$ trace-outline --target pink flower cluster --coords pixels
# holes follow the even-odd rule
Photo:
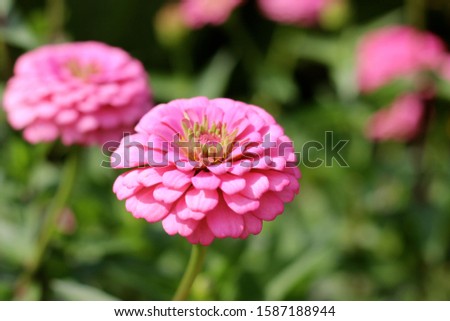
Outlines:
[[[65,145],[75,144],[88,145],[97,143],[102,144],[109,140],[117,140],[122,137],[124,131],[129,131],[143,114],[151,108],[151,94],[148,86],[147,75],[141,63],[131,57],[123,50],[96,42],[80,42],[45,46],[25,54],[19,58],[15,66],[14,75],[9,81],[5,91],[3,104],[9,121],[13,128],[24,131],[24,138],[32,143],[53,141],[60,138]]]
[[[398,97],[390,108],[381,110],[374,114],[370,120],[367,129],[367,136],[376,141],[381,140],[408,141],[416,137],[420,128],[422,117],[424,113],[424,107],[422,103],[421,96],[413,93]]]
[[[234,9],[242,3],[242,0],[181,0],[181,13],[185,23],[189,27],[197,29],[209,24],[212,25],[221,25],[227,20]]]
[[[446,55],[443,61],[441,68],[440,73],[443,79],[447,80],[445,81],[450,81],[450,55]]]
[[[209,244],[216,238],[245,238],[249,235],[260,233],[264,221],[271,221],[283,212],[285,202],[291,202],[299,190],[300,171],[295,165],[295,156],[292,143],[272,117],[259,107],[227,99],[208,99],[203,96],[189,99],[181,99],[157,106],[145,115],[136,127],[136,133],[123,139],[119,147],[112,156],[112,166],[116,168],[133,168],[117,178],[113,188],[119,199],[126,200],[126,208],[137,218],[143,218],[150,222],[162,221],[163,228],[170,235],[180,234],[192,243]]]
[[[404,26],[391,26],[370,33],[364,37],[358,49],[357,69],[359,86],[362,92],[367,93],[377,90],[395,80],[403,78],[410,79],[415,87],[412,92],[397,98],[389,108],[377,112],[369,122],[367,133],[368,137],[375,140],[387,140],[408,141],[413,139],[420,133],[424,109],[423,100],[430,95],[431,80],[427,78],[427,72],[433,71],[440,73],[446,54],[444,45],[440,39],[430,33],[419,31],[413,28]]]
[[[264,15],[269,19],[281,23],[308,26],[315,24],[319,19],[321,14],[330,4],[337,0],[258,0],[259,7]]]
[[[410,27],[402,26],[393,26],[374,31],[365,36],[360,45],[358,51],[358,82],[363,92],[369,92],[377,89],[396,79],[403,77],[411,77],[418,76],[426,70],[433,70],[439,67],[445,54],[445,47],[441,40],[432,34],[419,31]]]

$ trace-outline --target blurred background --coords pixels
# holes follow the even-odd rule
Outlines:
[[[155,103],[191,96],[227,97],[259,105],[273,114],[293,140],[298,152],[307,141],[325,142],[325,131],[332,131],[336,142],[341,139],[350,141],[341,152],[349,167],[323,166],[312,168],[300,165],[303,175],[300,194],[274,222],[266,223],[261,235],[243,240],[217,240],[209,247],[205,267],[194,285],[191,298],[198,300],[450,300],[450,100],[444,86],[434,102],[434,111],[426,136],[419,142],[373,142],[365,136],[365,128],[370,115],[386,105],[396,88],[391,86],[374,96],[360,94],[355,70],[357,46],[364,33],[392,24],[412,24],[426,29],[450,44],[450,3],[446,0],[355,0],[341,3],[322,15],[314,26],[290,25],[272,21],[263,15],[255,0],[247,0],[221,25],[192,29],[183,25],[175,10],[167,6],[177,1],[147,0],[0,0],[0,95],[11,76],[15,60],[26,51],[53,42],[95,40],[123,48],[143,63],[148,71]],[[189,257],[190,245],[184,238],[167,236],[160,225],[134,219],[112,192],[112,184],[120,172],[99,166],[107,157],[97,146],[83,151],[81,168],[70,200],[60,217],[58,225],[43,260],[23,296],[30,300],[169,300],[175,290]],[[5,111],[0,110],[0,300],[15,299],[14,286],[36,248],[36,235],[45,209],[57,188],[66,151],[58,144],[29,144],[7,124]],[[326,159],[323,150],[309,156]]]

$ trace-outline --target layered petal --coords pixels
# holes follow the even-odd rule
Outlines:
[[[3,101],[3,105],[8,115],[9,121],[14,128],[24,130],[24,138],[32,144],[60,139],[66,145],[78,144],[83,145],[103,144],[119,140],[127,133],[131,132],[134,125],[152,106],[151,97],[146,73],[141,63],[120,49],[97,42],[77,42],[44,46],[26,53],[18,59],[14,68],[14,76],[8,81]],[[137,164],[134,151],[131,168]]]
[[[156,152],[163,162],[157,166],[150,162],[142,164],[132,157],[142,168],[132,169],[118,177],[113,188],[119,199],[126,199],[126,207],[136,218],[143,218],[150,222],[162,221],[163,228],[170,235],[180,235],[187,238],[190,243],[208,245],[216,238],[243,238],[260,233],[264,222],[273,220],[284,211],[284,202],[291,202],[299,190],[300,171],[292,163],[293,145],[282,129],[269,114],[259,107],[223,98],[210,100],[204,96],[190,99],[179,99],[156,107],[145,115],[136,127],[137,132],[122,140],[117,153],[124,158],[127,148],[140,144],[145,146],[147,153]],[[173,141],[164,142],[169,132]]]
[[[222,238],[229,237],[236,238],[240,236],[244,229],[244,220],[242,216],[234,213],[222,200],[218,205],[216,210],[209,212],[206,217],[206,220],[209,228],[216,238]]]
[[[213,210],[217,206],[218,202],[218,195],[217,191],[213,190],[208,190],[191,188],[186,194],[185,200],[188,207],[190,210],[198,212],[207,212]]]

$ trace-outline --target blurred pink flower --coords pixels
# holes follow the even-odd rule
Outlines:
[[[441,66],[440,70],[440,74],[445,80],[450,81],[450,55],[446,55]]]
[[[407,94],[395,100],[391,107],[379,111],[374,114],[370,120],[367,129],[367,136],[372,139],[377,141],[390,140],[405,142],[412,140],[420,133],[422,120],[424,113],[424,107],[422,101],[421,96],[416,94]]]
[[[112,189],[120,200],[126,199],[126,208],[137,218],[143,218],[150,222],[162,221],[163,228],[170,235],[180,234],[192,243],[209,244],[216,238],[245,238],[250,234],[260,234],[263,221],[271,221],[284,211],[284,202],[291,202],[299,190],[300,172],[295,163],[295,156],[292,143],[283,130],[268,113],[259,107],[223,98],[210,100],[203,96],[190,99],[181,99],[157,106],[145,115],[136,127],[137,133],[124,138],[111,158],[111,166],[117,168],[134,168],[118,177]]]
[[[221,25],[227,20],[234,9],[242,3],[242,0],[181,0],[181,13],[186,25],[192,28],[197,29],[209,24],[214,25]]]
[[[427,32],[422,32],[406,26],[391,26],[372,32],[365,36],[360,45],[358,51],[358,80],[361,90],[366,92],[374,90],[400,77],[413,77],[418,73],[427,70],[435,69],[440,65],[445,54],[445,49],[441,40],[432,34]]]
[[[259,6],[261,10],[267,18],[280,23],[308,26],[315,24],[318,20],[322,12],[326,9],[329,4],[337,0],[258,0]]]
[[[81,42],[45,46],[27,53],[20,57],[16,63],[13,76],[9,81],[6,88],[3,103],[10,123],[14,129],[24,129],[24,138],[32,143],[51,141],[61,138],[62,142],[67,145],[76,144],[87,145],[120,139],[125,131],[131,130],[140,117],[151,108],[151,95],[148,87],[147,76],[142,64],[120,49],[96,42]]]

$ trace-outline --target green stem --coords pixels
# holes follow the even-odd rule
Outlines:
[[[426,0],[407,0],[406,5],[406,11],[407,19],[409,24],[420,29],[424,29],[426,26],[426,16],[425,18],[426,12]]]
[[[194,281],[201,269],[203,264],[206,252],[206,247],[197,244],[192,247],[191,254],[187,268],[180,283],[176,292],[172,300],[175,301],[179,301],[186,300],[189,295],[192,285]]]
[[[231,42],[231,46],[234,46],[234,50],[239,54],[244,63],[244,67],[249,74],[250,75],[254,74],[258,69],[262,63],[264,58],[262,53],[259,49],[257,44],[245,25],[241,23],[240,17],[236,16],[237,11],[227,22],[224,26],[227,33]]]
[[[78,150],[73,150],[73,153],[69,157],[64,166],[59,186],[54,198],[48,208],[42,225],[39,234],[36,247],[30,260],[26,265],[23,273],[17,282],[15,290],[15,299],[23,299],[34,276],[41,265],[46,251],[56,228],[58,219],[66,204],[72,192],[76,176],[78,161]]]
[[[8,49],[8,47],[5,41],[0,36],[0,78],[2,81],[7,80],[11,73],[11,61]]]
[[[65,0],[47,0],[47,10],[48,20],[50,24],[49,29],[48,41],[51,43],[56,43],[61,42],[64,38],[65,9]]]

